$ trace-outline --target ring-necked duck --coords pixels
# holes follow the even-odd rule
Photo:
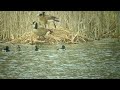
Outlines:
[[[9,46],[7,46],[3,49],[7,52],[11,51],[9,50]]]
[[[63,49],[61,50],[66,50],[66,49],[65,45],[62,45],[62,47],[58,49],[57,50]]]
[[[38,46],[35,46],[35,51],[38,51],[39,47],[38,49]]]

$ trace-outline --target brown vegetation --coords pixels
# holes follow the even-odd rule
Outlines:
[[[74,43],[85,42],[94,40],[98,40],[104,38],[110,37],[119,38],[120,36],[120,13],[117,11],[66,11],[46,11],[46,14],[49,15],[58,17],[60,22],[56,22],[56,29],[54,29],[54,27],[53,23],[50,23],[48,29],[52,29],[53,31],[53,33],[46,36],[44,37],[46,38],[40,37],[39,40],[37,35],[33,33],[32,22],[35,21],[39,22],[39,18],[37,17],[38,11],[0,11],[0,41],[5,41],[5,42],[9,41],[13,43],[28,43],[32,44],[39,43],[43,43],[52,44],[64,42],[65,43]]]
[[[74,35],[73,32],[68,31],[70,30],[58,30],[54,29],[52,34],[46,35],[45,38],[41,37],[39,38],[35,33],[31,31],[31,32],[24,33],[21,37],[14,39],[9,42],[14,43],[19,43],[23,44],[27,43],[32,44],[44,43],[49,44],[54,44],[63,42],[64,43],[70,43],[68,44],[72,43],[71,44],[73,43],[84,42],[88,41],[88,39],[77,34]]]

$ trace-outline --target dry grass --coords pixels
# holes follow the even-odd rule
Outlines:
[[[60,29],[61,30],[53,29],[53,33],[45,36],[43,38],[42,35],[39,39],[39,35],[38,37],[35,33],[31,32],[27,32],[25,33],[20,37],[16,39],[14,39],[11,41],[9,42],[13,43],[17,43],[26,44],[26,43],[31,44],[38,44],[42,43],[51,44],[62,43],[60,42],[67,43],[75,43],[81,41],[82,42],[86,42],[86,40],[84,38],[77,34],[77,35],[72,32],[68,31],[70,30],[66,30]]]

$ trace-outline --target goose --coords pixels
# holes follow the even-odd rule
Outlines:
[[[33,23],[33,31],[36,35],[40,37],[41,36],[45,38],[46,35],[51,34],[52,34],[53,31],[52,30],[41,27],[38,28],[38,24],[35,20]]]
[[[55,22],[59,22],[58,18],[59,19],[60,18],[54,17],[56,16],[45,15],[45,12],[40,13],[38,14],[40,22],[40,24],[46,28],[46,26],[49,22],[53,22],[55,29],[56,27],[56,26]]]

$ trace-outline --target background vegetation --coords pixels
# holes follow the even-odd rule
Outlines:
[[[55,16],[59,18],[60,22],[55,24],[57,25],[57,28],[58,30],[62,29],[67,30],[73,34],[74,34],[75,38],[78,35],[82,37],[83,38],[84,36],[84,40],[86,40],[85,38],[92,40],[98,40],[100,39],[109,37],[114,38],[119,38],[120,36],[120,12],[118,11],[46,11],[46,14]],[[37,14],[40,12],[38,11],[0,11],[0,41],[9,41],[21,37],[24,33],[32,31],[32,25],[31,25],[33,21],[37,21],[39,20],[37,16]],[[49,28],[53,28],[52,26],[54,25],[50,24]]]

